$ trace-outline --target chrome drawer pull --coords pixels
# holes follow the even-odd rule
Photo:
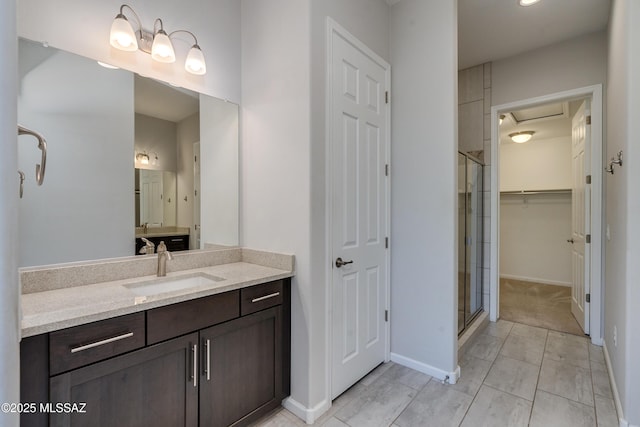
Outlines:
[[[205,342],[206,350],[206,370],[205,368],[207,381],[211,380],[210,379],[211,363],[211,357],[210,348],[211,344],[209,339],[208,338]]]
[[[194,344],[192,348],[193,356],[193,386],[197,388],[197,374],[198,376],[197,363],[198,356],[197,349],[197,344]]]
[[[75,353],[96,347],[117,341],[131,337],[133,337],[133,332],[129,332],[124,334],[106,339],[88,344],[77,347],[72,348],[70,351],[72,354]]]
[[[271,298],[276,297],[280,295],[280,292],[275,292],[275,293],[252,299],[252,301],[250,302],[254,303],[265,300]]]

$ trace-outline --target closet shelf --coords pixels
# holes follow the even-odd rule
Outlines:
[[[556,189],[554,190],[531,190],[509,191],[501,191],[500,194],[503,195],[526,195],[549,194],[571,194],[573,190],[569,189]]]

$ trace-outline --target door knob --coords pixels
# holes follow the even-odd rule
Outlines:
[[[574,239],[572,237],[571,239],[567,239],[567,243],[568,242],[573,244],[574,243]]]
[[[353,260],[347,261],[343,261],[341,257],[338,257],[335,262],[336,267],[339,268],[340,268],[345,265],[354,263],[353,262]]]

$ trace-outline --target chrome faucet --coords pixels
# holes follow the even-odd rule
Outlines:
[[[168,251],[164,242],[165,241],[161,241],[158,245],[157,249],[158,259],[157,276],[162,277],[166,276],[166,263],[167,259],[172,261],[173,257],[172,254]]]
[[[153,254],[155,250],[155,244],[149,240],[141,236],[141,240],[145,243],[145,246],[140,249],[139,252],[141,254],[145,254],[150,255],[148,254]]]

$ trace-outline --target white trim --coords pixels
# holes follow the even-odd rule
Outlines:
[[[569,282],[557,281],[539,278],[535,278],[523,276],[503,274],[500,274],[500,279],[519,280],[517,281],[533,282],[535,283],[551,285],[567,287],[571,287],[573,283]]]
[[[325,340],[326,380],[325,401],[329,403],[323,411],[327,410],[331,406],[332,384],[332,287],[333,274],[332,267],[333,254],[332,249],[332,230],[333,192],[332,181],[333,177],[332,166],[332,102],[332,60],[333,56],[332,45],[332,38],[334,33],[346,41],[374,61],[385,70],[385,81],[386,89],[391,94],[391,65],[330,17],[326,17],[326,24],[325,97],[325,152],[325,216],[326,220],[325,237],[326,292],[325,293],[327,313],[325,325]],[[390,361],[390,319],[391,315],[390,304],[390,290],[391,274],[390,261],[392,244],[390,243],[386,255],[386,303],[385,308],[389,313],[389,321],[385,323],[385,362]],[[386,236],[391,240],[390,226],[391,222],[391,172],[385,181],[386,201]],[[390,155],[391,149],[391,100],[383,107],[387,109],[386,120],[386,163],[391,167]]]
[[[448,372],[416,360],[395,353],[391,353],[391,361],[426,374],[439,380],[444,382],[446,380],[450,384],[455,384],[460,377],[460,367],[457,365],[455,370],[451,372]]]
[[[491,107],[491,234],[490,251],[491,255],[490,274],[490,321],[496,321],[499,316],[499,203],[499,135],[498,120],[499,114],[513,110],[554,102],[587,97],[591,97],[591,114],[592,118],[591,139],[591,228],[591,302],[589,308],[590,325],[589,330],[592,343],[598,343],[602,341],[602,283],[603,265],[602,250],[603,211],[604,205],[602,183],[603,168],[601,168],[604,148],[603,139],[603,110],[602,85],[598,84],[495,106]]]
[[[613,369],[610,357],[606,343],[603,339],[602,343],[605,361],[613,394],[613,398],[615,405],[617,414],[619,421],[619,427],[635,427],[629,424],[624,418],[623,410],[619,395],[617,386],[615,378],[613,374]]]
[[[282,401],[282,406],[299,418],[306,422],[308,424],[312,424],[324,413],[332,406],[329,400],[325,399],[312,408],[308,408],[298,402],[291,397],[288,397]]]

